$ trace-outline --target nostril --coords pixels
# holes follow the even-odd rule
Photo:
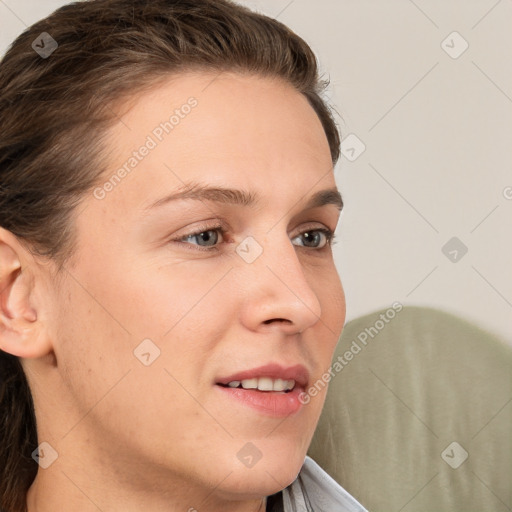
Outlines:
[[[292,323],[289,320],[280,318],[275,318],[277,319],[273,319],[267,320],[262,323],[267,324],[268,324],[272,322],[278,321],[279,322],[287,322]]]

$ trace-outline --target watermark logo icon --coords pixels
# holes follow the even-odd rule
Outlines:
[[[50,467],[58,458],[58,454],[56,450],[47,442],[43,442],[31,453],[32,457],[39,465],[42,469],[46,469]]]
[[[454,469],[456,469],[462,465],[468,457],[468,453],[458,442],[454,441],[443,450],[441,457],[448,465]]]
[[[135,349],[133,353],[138,360],[145,366],[149,366],[160,356],[161,352],[159,348],[152,340],[148,339],[144,339]]]
[[[355,135],[356,134],[351,133],[344,138],[340,146],[341,152],[344,157],[351,162],[353,162],[358,159],[361,154],[365,151],[366,147],[360,138]]]
[[[236,251],[241,258],[248,263],[252,263],[262,254],[263,250],[261,246],[252,236],[247,237],[237,246]]]
[[[237,458],[249,469],[255,466],[260,459],[261,459],[263,455],[261,451],[251,442],[247,442],[237,453]]]
[[[441,48],[453,59],[457,59],[469,48],[469,43],[462,37],[460,33],[454,31],[447,36],[441,43]]]
[[[442,253],[453,263],[458,263],[465,255],[468,251],[468,247],[457,237],[452,237],[441,249]]]
[[[48,58],[58,47],[58,44],[52,36],[46,32],[42,32],[32,43],[31,47],[37,53],[44,59]]]

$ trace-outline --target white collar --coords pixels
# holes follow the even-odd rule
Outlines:
[[[315,461],[306,455],[305,461],[295,481],[289,486],[282,491],[283,499],[283,512],[369,512],[363,506],[318,465]]]

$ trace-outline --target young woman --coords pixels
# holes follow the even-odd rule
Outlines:
[[[67,5],[22,33],[0,64],[0,506],[6,512],[99,511],[362,511],[366,510],[305,455],[325,399],[325,390],[305,401],[302,393],[328,369],[345,318],[344,294],[330,249],[342,205],[332,169],[339,156],[339,133],[323,99],[314,54],[304,41],[280,23],[225,0],[90,0]]]

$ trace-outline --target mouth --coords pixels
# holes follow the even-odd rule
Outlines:
[[[243,407],[249,407],[258,412],[266,415],[282,417],[292,414],[300,410],[303,405],[299,399],[302,391],[306,388],[309,377],[308,373],[304,366],[300,365],[285,367],[275,364],[270,364],[257,368],[241,372],[217,379],[216,387]]]
[[[296,384],[295,380],[291,379],[289,380],[279,379],[272,379],[268,377],[261,377],[255,378],[241,380],[233,380],[226,384],[218,384],[223,387],[242,389],[256,389],[263,392],[273,392],[288,393],[293,390]]]

